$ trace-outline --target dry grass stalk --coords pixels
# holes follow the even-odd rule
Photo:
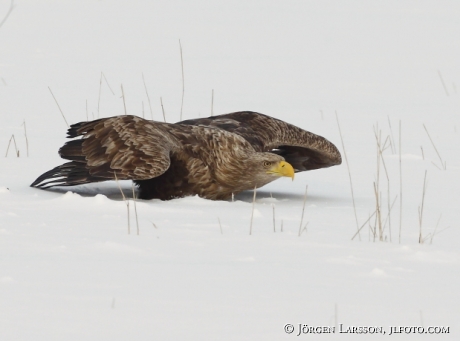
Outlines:
[[[116,95],[115,94],[110,85],[104,73],[102,72],[101,71],[102,76],[104,79],[108,87],[112,94],[112,95]]]
[[[10,6],[8,11],[5,16],[0,23],[0,26],[1,28],[6,21],[13,10],[15,6],[14,4],[14,0],[11,0]]]
[[[303,232],[303,231],[307,232],[307,227],[309,223],[310,222],[307,222],[302,230],[300,231],[299,236],[300,237]]]
[[[48,85],[48,88],[58,107],[65,122],[67,126],[68,128],[69,126],[69,125],[60,106],[50,87]]]
[[[162,110],[163,118],[164,118],[164,122],[166,123],[165,112],[162,100],[162,97],[160,97],[160,101]]]
[[[126,106],[125,96],[123,86],[121,83],[122,100],[123,98],[124,111],[125,115],[127,115],[127,111]]]
[[[252,234],[253,218],[255,206],[256,195],[256,191],[257,189],[258,188],[254,187],[254,192],[253,196],[252,209],[251,213],[250,228],[249,235],[253,235]]]
[[[98,98],[97,116],[98,119],[100,116],[100,105],[101,95],[102,85],[103,73],[101,72],[100,78],[100,82]]]
[[[442,215],[441,213],[438,219],[437,223],[435,227],[435,229],[432,234],[431,232],[430,240],[430,244],[432,244],[434,236],[439,233],[440,233],[449,228],[450,227],[447,227],[444,229],[438,232],[437,233],[438,226],[442,216]]]
[[[17,148],[16,142],[15,139],[14,134],[13,134],[10,139],[8,144],[5,156],[6,158],[8,155],[9,149],[11,142],[12,141],[13,141],[16,153],[16,156],[19,157],[19,153],[20,154],[18,149]]]
[[[424,179],[422,197],[422,201],[421,206],[418,207],[419,219],[419,243],[423,243],[422,232],[423,214],[424,206],[424,202],[426,190],[426,180],[427,172],[425,169],[425,174]]]
[[[273,224],[273,231],[276,232],[275,216],[275,206],[272,202],[271,207],[272,205]],[[270,194],[271,199],[273,199],[273,196],[271,191]]]
[[[213,116],[213,111],[214,95],[214,89],[212,89],[212,93],[211,104],[211,116]]]
[[[299,229],[298,235],[300,238],[300,236],[302,232],[302,227],[304,215],[306,202],[307,196],[308,186],[307,184],[304,196],[303,205],[303,207],[301,217]]]
[[[391,146],[392,154],[395,154],[396,150],[395,152],[395,142],[392,128],[391,123],[389,116],[387,116],[388,120],[388,122],[390,130],[391,142]]]
[[[442,170],[438,165],[433,162],[431,162],[434,166],[440,170]]]
[[[218,216],[218,221],[220,229],[221,234],[223,234],[223,231],[220,219]]]
[[[104,77],[105,83],[106,85],[107,83],[107,86],[112,94],[113,95],[115,96],[115,92],[113,92],[112,88],[109,83],[109,82],[105,76],[104,72],[100,72],[102,73],[102,77]]]
[[[374,133],[376,138],[377,144],[377,173],[376,180],[374,183],[374,191],[376,202],[376,221],[378,225],[379,233],[379,239],[382,240],[382,230],[381,209],[381,199],[379,195],[380,191],[379,192],[380,182],[380,159],[381,161],[380,152],[381,133],[380,131],[377,138],[377,131],[378,127],[374,127]],[[374,242],[375,240],[376,234],[377,224],[374,231]]]
[[[117,183],[118,187],[123,198],[123,200],[126,204],[127,208],[127,214],[128,222],[127,220],[128,226],[128,234],[130,234],[130,215],[129,204],[129,200],[127,200],[125,196],[123,191],[122,190],[117,177],[116,172],[114,172],[115,179]]]
[[[390,189],[390,184],[389,175],[384,158],[383,157],[383,151],[386,149],[385,146],[390,137],[388,136],[382,148],[381,143],[381,130],[378,135],[376,131],[378,130],[374,129],[374,133],[376,140],[378,151],[378,160],[381,160],[384,169],[387,182],[387,207],[388,211],[389,233],[390,241],[392,241],[391,230],[391,220]],[[379,209],[378,213],[379,231],[380,235],[379,236],[380,240],[383,240],[383,226],[381,220],[381,209]],[[377,191],[379,191],[379,178],[377,178]],[[378,162],[378,173],[379,175],[380,162]],[[379,204],[379,208],[383,200],[380,199]]]
[[[137,207],[136,202],[136,198],[134,186],[134,182],[132,182],[132,186],[133,200],[134,209],[135,213],[136,225],[137,231],[137,235],[141,234],[140,233],[138,220]]]
[[[422,156],[422,160],[425,160],[423,147],[421,146],[420,145]]]
[[[27,134],[26,125],[25,118],[22,125],[24,126],[24,133],[26,144],[26,149],[27,157],[29,157],[29,147]]]
[[[153,112],[150,99],[147,88],[143,72],[142,75],[142,77],[145,90],[148,101],[150,111],[151,115],[151,119],[153,120],[154,119],[153,116]],[[163,111],[163,115],[164,117],[164,113]],[[166,123],[166,120],[165,121]]]
[[[389,222],[389,230],[390,242],[392,241],[391,236],[391,222],[390,218],[392,209],[395,203],[398,196],[396,195],[393,201],[390,206],[388,211],[383,224],[383,233],[386,227],[387,222]]]
[[[376,219],[376,224],[378,225],[379,231],[379,239],[382,240],[382,226],[381,217],[380,204],[379,199],[377,186],[375,182],[374,183],[374,192],[376,199],[376,214],[377,212]],[[376,232],[377,225],[374,231],[374,240],[375,242]]]
[[[355,240],[354,239],[358,234],[359,236],[359,233],[364,226],[366,226],[366,225],[375,214],[376,212],[375,210],[373,214],[369,216],[369,217],[357,231],[353,236],[351,239],[351,240]]]
[[[182,121],[182,116],[184,99],[185,87],[184,75],[183,56],[181,42],[179,38],[180,53],[181,61],[182,80],[182,97],[181,104],[180,117],[180,121]]]
[[[446,162],[443,162],[443,161],[438,150],[433,141],[424,123],[423,126],[429,138],[431,143],[435,150],[440,160],[442,168],[445,170],[446,170]]]
[[[446,85],[444,81],[441,73],[439,69],[437,72],[438,72],[438,75],[440,79],[444,89],[447,96],[449,96],[449,93]]]
[[[110,85],[104,73],[102,72],[101,71],[100,82],[99,92],[98,101],[98,107],[97,116],[99,119],[100,115],[100,106],[101,96],[102,84],[102,80],[104,79],[108,87],[112,94],[112,95],[116,95],[115,94]]]
[[[437,223],[433,232],[431,235],[430,242],[430,244],[432,244],[434,235],[435,235],[438,228],[438,226],[442,216],[442,215],[441,213],[438,219]]]
[[[351,173],[344,143],[340,125],[337,113],[337,110],[335,113],[338,126],[339,132],[341,139],[342,146],[344,153],[346,163],[349,177],[350,186],[352,198],[354,212],[357,230],[358,236],[359,236],[359,240],[361,240],[361,237],[359,233],[359,225],[357,215],[355,202],[354,197],[353,183],[352,182]]]

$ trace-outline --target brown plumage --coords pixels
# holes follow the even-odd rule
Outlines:
[[[55,186],[69,186],[108,180],[132,180],[139,186],[140,198],[147,199],[158,198],[164,200],[192,195],[210,199],[226,199],[239,192],[262,186],[282,176],[294,177],[294,173],[337,165],[341,163],[341,155],[335,146],[324,138],[277,119],[254,112],[238,112],[229,114],[200,119],[188,120],[172,124],[150,121],[130,115],[107,118],[74,124],[68,130],[68,138],[82,137],[68,142],[58,151],[61,157],[71,161],[42,174],[30,186],[44,188]]]

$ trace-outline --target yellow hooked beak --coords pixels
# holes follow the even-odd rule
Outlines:
[[[294,179],[294,173],[295,173],[294,169],[291,164],[285,161],[280,161],[280,162],[270,169],[267,173],[273,174],[281,176],[291,177],[293,181]]]

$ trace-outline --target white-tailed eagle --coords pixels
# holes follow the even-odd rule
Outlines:
[[[239,192],[260,187],[282,176],[294,178],[294,173],[333,166],[341,164],[341,156],[336,146],[326,139],[280,120],[258,113],[246,111],[204,118],[182,121],[174,124],[151,121],[132,115],[118,116],[73,124],[68,130],[68,138],[77,138],[66,143],[59,151],[61,157],[70,161],[43,174],[34,181],[30,186],[44,188],[55,186],[70,186],[109,180],[133,180],[139,189],[139,197],[143,199],[158,198],[164,200],[193,195],[215,200],[226,199]]]

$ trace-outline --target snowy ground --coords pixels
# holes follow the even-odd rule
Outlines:
[[[450,326],[450,333],[434,335],[403,334],[389,336],[395,340],[457,340],[460,336],[460,229],[459,132],[460,89],[460,4],[455,1],[286,1],[172,1],[20,0],[0,30],[0,147],[3,154],[13,133],[21,156],[16,158],[13,144],[0,162],[0,340],[280,340],[297,339],[333,340],[378,339],[379,335],[358,336],[344,333],[298,336],[298,323],[313,326],[382,326],[389,335],[391,326]],[[161,120],[161,95],[168,122],[179,121],[182,89],[179,38],[183,48],[185,83],[183,119],[211,115],[211,94],[214,89],[214,115],[241,110],[255,110],[287,121],[332,140],[344,153],[334,112],[337,110],[351,171],[359,226],[363,224],[376,209],[373,183],[377,180],[377,148],[374,130],[399,145],[399,121],[402,128],[402,222],[400,231],[399,149],[383,151],[389,182],[390,202],[396,200],[381,239],[373,237],[368,224],[352,242],[356,226],[346,165],[296,175],[295,182],[283,178],[257,191],[252,236],[249,232],[253,192],[242,193],[232,202],[215,202],[192,197],[165,202],[137,201],[138,235],[131,201],[130,235],[127,224],[127,210],[115,182],[76,187],[70,190],[39,191],[28,186],[37,176],[62,162],[56,152],[65,141],[66,125],[49,90],[53,91],[69,123],[124,113],[120,84],[124,87],[128,113]],[[388,214],[388,183],[382,163],[379,176],[383,220]],[[423,244],[419,244],[419,217],[425,172],[427,176],[422,225]],[[306,184],[308,192],[303,223],[308,228],[298,236]],[[0,0],[0,23],[11,2]],[[424,123],[446,167],[445,171],[423,125]],[[99,100],[100,72],[104,74],[115,96],[104,79]],[[151,113],[141,75],[147,84],[152,107]],[[288,322],[296,327],[292,335],[283,331]],[[25,119],[29,146],[28,158],[24,133]],[[130,195],[130,183],[125,182],[124,192]]]

